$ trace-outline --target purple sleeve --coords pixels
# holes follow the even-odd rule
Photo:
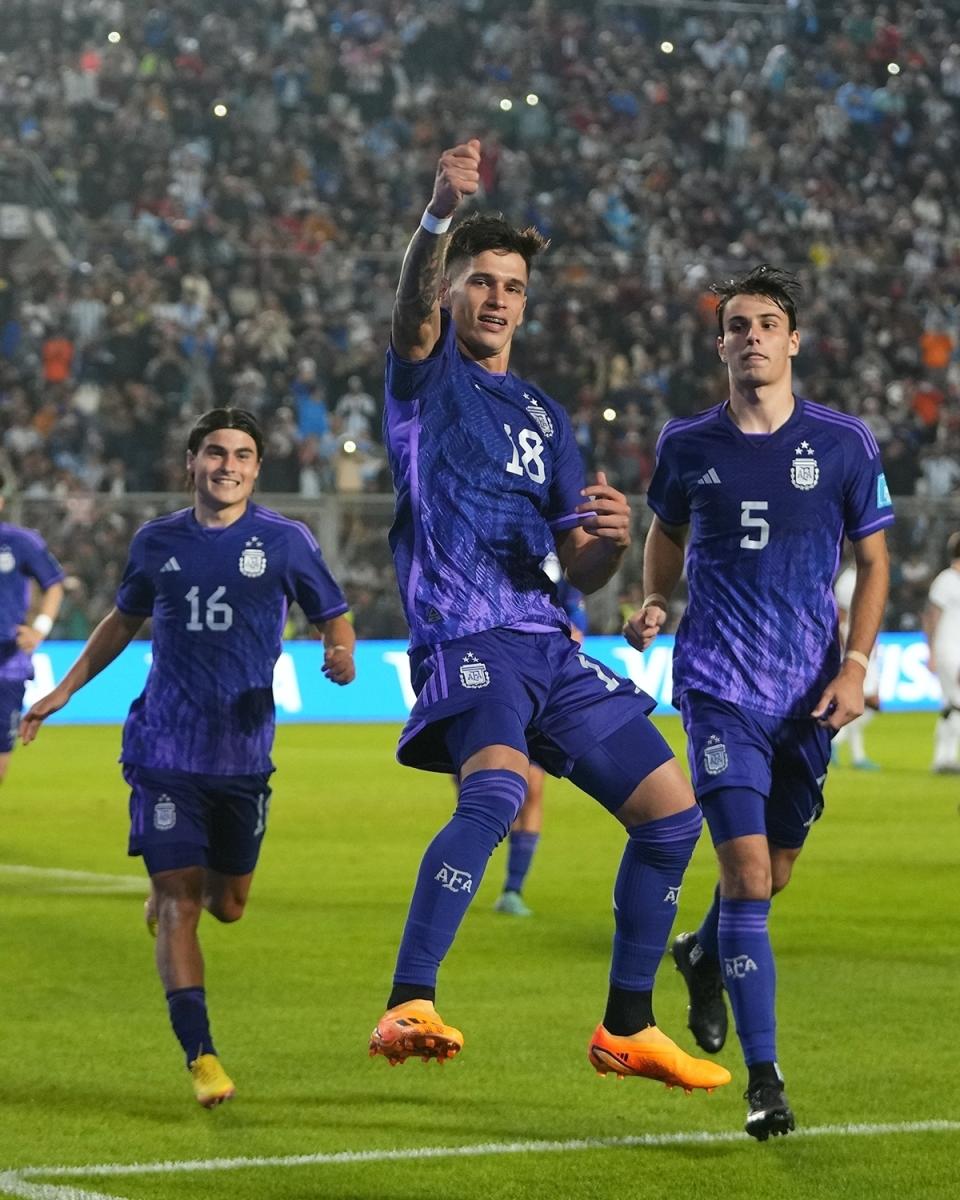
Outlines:
[[[552,531],[556,533],[582,523],[585,515],[574,511],[586,498],[580,493],[585,484],[585,474],[580,452],[565,414],[561,412],[555,416],[559,435],[559,443],[555,457],[546,517]]]
[[[682,526],[689,523],[691,510],[689,497],[676,470],[670,441],[661,434],[655,470],[647,494],[647,503],[654,512],[667,526]]]
[[[116,597],[116,607],[126,615],[147,617],[152,614],[156,594],[153,582],[147,573],[145,565],[145,537],[141,531],[136,534],[131,545],[128,559]]]
[[[449,311],[441,309],[441,335],[427,359],[416,362],[404,359],[397,354],[391,343],[386,354],[385,386],[388,399],[403,402],[413,401],[422,393],[431,388],[448,369],[450,359],[456,348],[455,328]]]
[[[844,526],[847,537],[852,541],[859,540],[892,524],[894,519],[892,503],[883,470],[878,448],[871,435],[871,445],[866,449],[857,441],[847,447],[848,462],[844,490]]]
[[[327,567],[318,544],[306,525],[295,522],[289,534],[289,550],[283,582],[287,595],[298,603],[309,621],[313,623],[319,623],[346,612],[349,607],[346,598]]]
[[[65,578],[63,568],[47,547],[40,535],[29,532],[25,543],[26,553],[24,557],[25,573],[35,580],[41,590],[45,591]]]

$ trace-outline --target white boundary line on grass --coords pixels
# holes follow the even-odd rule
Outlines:
[[[122,1200],[118,1197],[69,1186],[29,1183],[30,1178],[41,1177],[115,1178],[124,1176],[303,1166],[318,1166],[535,1153],[561,1153],[600,1149],[647,1148],[746,1142],[746,1133],[697,1131],[558,1141],[493,1142],[461,1146],[441,1146],[385,1150],[347,1151],[298,1155],[168,1161],[129,1164],[111,1163],[82,1166],[26,1167],[0,1172],[0,1189],[21,1200]],[[796,1131],[792,1138],[851,1136],[871,1137],[915,1133],[960,1133],[960,1121],[933,1119],[905,1123],[839,1124],[810,1127]]]
[[[110,874],[58,868],[39,867],[34,865],[0,863],[0,881],[4,876],[20,879],[44,881],[54,884],[58,883],[77,886],[56,888],[57,891],[86,891],[105,890],[121,892],[137,892],[145,894],[149,886],[146,877],[138,875]]]

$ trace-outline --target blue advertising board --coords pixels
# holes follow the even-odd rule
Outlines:
[[[320,642],[287,642],[273,675],[278,722],[403,722],[413,702],[405,643],[400,641],[360,641],[356,649],[357,680],[348,687],[332,685],[321,673],[323,650]],[[925,640],[917,634],[882,634],[876,655],[881,707],[886,711],[935,710],[941,706],[941,691],[937,679],[926,667],[928,652]],[[123,722],[130,703],[142,689],[152,659],[149,642],[133,642],[104,672],[74,696],[67,708],[49,719],[50,723],[107,724]],[[673,637],[662,636],[643,656],[617,637],[587,637],[587,652],[658,699],[658,714],[675,713],[670,704]],[[26,705],[45,694],[61,679],[82,648],[81,642],[46,642],[34,656],[36,678],[27,686]]]

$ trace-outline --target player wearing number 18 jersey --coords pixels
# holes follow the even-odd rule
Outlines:
[[[121,653],[147,618],[152,616],[152,663],[144,692],[132,704],[124,729],[121,759],[131,788],[129,853],[142,856],[153,883],[146,916],[157,937],[156,958],[174,1030],[184,1050],[198,1102],[210,1108],[233,1095],[233,1084],[220,1065],[210,1033],[197,925],[203,908],[223,922],[235,922],[243,913],[266,826],[275,714],[271,684],[288,605],[296,601],[325,641],[324,673],[338,685],[353,680],[353,629],[343,614],[348,606],[308,528],[249,501],[263,455],[260,429],[248,412],[220,409],[203,415],[189,434],[187,464],[194,488],[194,506],[147,523],[135,535],[114,610],[101,622],[63,681],[27,713],[21,727],[25,743],[34,739],[42,721]]]
[[[723,1067],[687,1056],[654,1026],[650,992],[673,918],[681,880],[701,826],[692,794],[665,742],[648,721],[652,700],[581,652],[541,562],[554,549],[572,585],[590,593],[611,578],[630,539],[627,500],[602,478],[586,488],[575,443],[562,408],[508,370],[511,342],[524,313],[530,262],[545,243],[535,230],[517,230],[495,216],[470,218],[447,239],[447,225],[461,198],[479,185],[480,144],[473,140],[441,155],[431,204],[410,244],[401,274],[387,359],[385,432],[397,493],[397,517],[390,537],[411,635],[411,671],[417,699],[397,754],[404,764],[459,775],[457,810],[427,848],[417,879],[386,1011],[373,1032],[369,1050],[397,1063],[412,1055],[443,1059],[460,1051],[463,1035],[443,1022],[434,1008],[436,976],[495,847],[506,835],[523,801],[531,759],[557,775],[567,775],[624,823],[629,835],[615,891],[617,920],[608,1008],[590,1043],[589,1058],[598,1071],[647,1076],[687,1088],[711,1088],[730,1079]],[[503,1004],[504,1051],[515,1035],[508,1003]]]
[[[776,1061],[773,957],[766,925],[771,895],[785,886],[811,826],[821,813],[831,733],[862,713],[864,672],[883,612],[889,576],[884,529],[894,519],[876,442],[862,421],[793,395],[791,363],[800,346],[796,322],[796,282],[789,274],[764,266],[714,289],[720,297],[718,351],[729,372],[730,400],[695,417],[669,422],[663,430],[648,500],[656,515],[644,549],[645,602],[624,628],[629,641],[640,650],[648,646],[665,618],[667,599],[683,572],[685,543],[689,601],[676,636],[673,698],[683,715],[694,787],[711,831],[720,866],[720,885],[713,906],[696,934],[683,934],[674,943],[674,956],[690,990],[690,1027],[702,1047],[715,1053],[723,1045],[726,1031],[725,986],[749,1071],[747,1132],[761,1140],[795,1127]],[[858,575],[842,661],[832,585],[845,535],[853,543]]]

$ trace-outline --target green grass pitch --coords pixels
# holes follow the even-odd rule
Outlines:
[[[15,754],[3,791],[0,830],[0,1039],[0,1196],[54,1200],[100,1198],[240,1200],[636,1197],[644,1200],[942,1198],[960,1195],[960,1106],[957,1101],[960,856],[960,781],[929,774],[933,716],[881,714],[866,735],[881,772],[832,771],[825,816],[813,832],[790,888],[774,903],[772,927],[779,969],[780,1052],[799,1133],[760,1145],[742,1135],[744,1071],[733,1036],[719,1058],[735,1072],[732,1086],[688,1097],[647,1081],[600,1079],[586,1063],[586,1040],[603,1011],[611,932],[610,895],[623,837],[616,823],[568,784],[548,780],[546,827],[526,893],[536,916],[526,921],[492,913],[505,862],[498,851],[441,975],[439,1009],[467,1035],[463,1055],[442,1067],[412,1061],[396,1069],[366,1056],[367,1037],[383,1006],[414,873],[425,843],[453,807],[449,781],[394,765],[395,727],[284,727],[278,737],[271,823],[247,915],[232,927],[201,923],[214,1036],[239,1092],[233,1102],[209,1113],[196,1106],[167,1017],[142,919],[141,865],[125,857],[126,793],[116,763],[118,729],[59,727]],[[289,1163],[291,1156],[510,1144],[557,1143],[510,1153]],[[713,884],[712,854],[705,835],[687,875],[676,930],[695,927]],[[655,1007],[661,1026],[690,1050],[681,980],[667,959],[659,976]],[[174,1163],[176,1171],[84,1176],[84,1164]],[[702,1134],[703,1140],[571,1148],[571,1141]],[[239,1158],[283,1162],[183,1171],[180,1164]],[[77,1175],[6,1174],[39,1166],[76,1166]],[[906,1133],[903,1124],[939,1120],[951,1125]],[[662,726],[677,745],[680,724],[669,718]]]

